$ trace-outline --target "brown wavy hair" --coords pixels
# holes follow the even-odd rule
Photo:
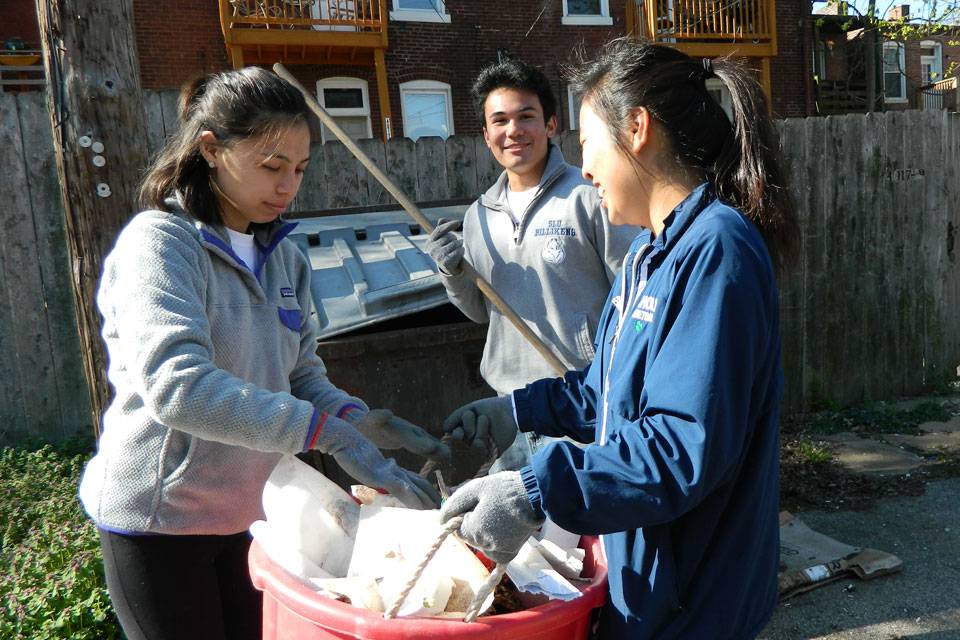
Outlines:
[[[181,91],[178,110],[180,130],[170,138],[148,168],[139,191],[140,205],[150,209],[169,210],[164,200],[179,193],[189,214],[208,224],[223,224],[216,198],[210,182],[211,170],[200,151],[200,134],[207,129],[214,134],[219,144],[228,147],[238,141],[272,134],[294,124],[307,121],[309,111],[303,96],[292,84],[263,68],[250,67],[242,69],[202,76],[184,85]]]

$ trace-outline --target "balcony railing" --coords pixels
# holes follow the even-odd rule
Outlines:
[[[45,72],[42,62],[42,52],[38,50],[20,50],[0,53],[0,93],[42,89],[46,85]]]
[[[761,44],[775,41],[775,4],[773,0],[636,0],[638,13],[637,30],[639,35],[651,41],[665,43],[732,43]]]
[[[917,106],[924,110],[944,110],[957,111],[960,106],[958,102],[959,84],[957,76],[919,87],[917,91]]]
[[[222,10],[225,14],[227,26],[233,29],[313,30],[367,32],[382,32],[385,27],[380,0],[220,0]]]
[[[388,45],[386,0],[219,0],[220,18],[224,41],[235,69],[250,64],[271,64],[278,61],[289,64],[328,64],[375,65],[377,60],[381,60]]]

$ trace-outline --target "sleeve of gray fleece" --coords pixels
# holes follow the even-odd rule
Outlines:
[[[213,441],[265,451],[295,453],[303,450],[317,413],[312,403],[282,392],[269,391],[249,383],[213,365],[211,333],[204,302],[206,276],[196,249],[197,241],[191,229],[171,220],[137,218],[122,232],[105,265],[98,301],[102,314],[117,327],[118,345],[132,385],[137,389],[152,417],[162,425]]]
[[[449,275],[440,270],[441,280],[447,292],[449,300],[470,319],[477,323],[485,323],[489,321],[489,313],[485,297],[473,281],[461,272],[456,275]],[[472,265],[476,264],[473,258],[475,244],[479,245],[479,250],[485,250],[481,243],[476,242],[479,232],[473,228],[476,224],[472,221],[478,216],[478,206],[475,202],[468,210],[464,217],[464,229],[463,236],[465,253],[464,259]]]
[[[314,308],[310,285],[311,272],[309,264],[300,252],[296,250],[292,258],[300,261],[297,274],[297,295],[303,314],[303,324],[301,328],[299,354],[297,365],[289,376],[292,392],[295,397],[308,400],[319,410],[349,421],[354,422],[368,412],[369,408],[362,400],[347,393],[335,386],[328,378],[325,365],[317,353],[318,341],[318,323]]]

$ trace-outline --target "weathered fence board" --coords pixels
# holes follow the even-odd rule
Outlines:
[[[960,355],[960,117],[945,112],[908,112],[788,120],[777,123],[800,217],[803,242],[797,267],[780,279],[786,410],[837,405],[919,392],[955,373]],[[0,415],[6,435],[29,434],[53,440],[87,428],[89,420],[70,284],[72,273],[67,256],[62,208],[51,157],[52,140],[41,97],[0,95],[0,161],[7,171],[1,185],[4,242],[0,244]],[[441,140],[363,140],[360,147],[413,199],[422,201],[477,197],[502,173],[481,136],[459,136]],[[294,210],[316,211],[393,202],[392,198],[339,143],[315,144]],[[146,145],[152,154],[176,128],[176,91],[146,93],[144,108],[149,125]],[[564,131],[557,140],[571,164],[580,164],[578,133]]]
[[[43,289],[42,293],[43,315],[47,325],[50,342],[49,347],[52,363],[51,371],[57,394],[55,399],[57,416],[53,424],[60,424],[60,436],[69,437],[75,430],[69,425],[87,425],[90,421],[89,399],[83,365],[79,356],[81,347],[77,327],[75,300],[71,288],[71,273],[67,256],[66,230],[52,140],[48,123],[31,115],[45,110],[44,95],[38,92],[26,92],[17,95],[23,144],[27,183],[36,237],[36,252]]]
[[[409,197],[415,197],[417,186],[416,147],[413,141],[407,138],[392,140],[386,148],[385,153],[387,168],[386,174],[395,185],[405,194]],[[395,198],[390,197],[390,202],[395,202]]]
[[[328,142],[323,145],[323,153],[326,184],[328,188],[327,201],[329,207],[337,208],[361,205],[364,200],[360,195],[358,174],[355,161],[349,150],[343,145],[337,142]]]
[[[422,138],[417,141],[416,148],[417,183],[416,200],[421,201],[434,201],[447,199],[448,189],[444,140],[438,137],[431,136]]]
[[[960,317],[956,314],[960,277],[952,237],[960,219],[960,181],[956,180],[957,116],[940,113],[906,112],[784,121],[780,126],[784,150],[790,168],[803,231],[803,248],[799,267],[781,282],[783,344],[789,408],[835,405],[919,392],[953,375],[960,360]]]
[[[13,421],[14,428],[27,429],[32,425],[60,425],[57,387],[51,350],[51,340],[45,309],[44,292],[41,269],[36,268],[39,262],[37,233],[34,224],[26,169],[27,165],[15,95],[2,95],[0,99],[0,166],[4,167],[5,179],[0,187],[0,200],[7,212],[3,225],[4,239],[0,246],[3,256],[3,280],[6,284],[4,304],[11,310],[11,317],[3,329],[9,335],[14,357],[7,364],[4,376],[11,375],[20,387],[8,401],[20,418]],[[55,432],[54,437],[62,436]]]
[[[566,161],[575,166],[582,166],[582,158],[578,131],[565,131],[559,135],[559,145]]]
[[[482,193],[486,191],[499,177],[504,170],[497,164],[491,152],[487,146],[483,138],[479,138],[475,146],[475,154],[476,172],[478,191]]]
[[[311,147],[310,160],[305,171],[303,180],[294,207],[300,211],[313,211],[325,209],[330,205],[327,197],[325,156],[322,143],[313,143]]]
[[[369,205],[377,205],[388,204],[391,200],[390,194],[380,183],[361,163],[356,162],[360,192],[367,194],[364,204]],[[380,170],[385,172],[387,168],[384,143],[381,139],[371,139],[358,140],[358,146]]]
[[[149,92],[144,95],[143,103],[147,136],[146,140],[148,156],[152,158],[159,152],[163,145],[166,137],[165,127],[163,121],[163,112],[162,101],[160,92]]]
[[[474,161],[476,150],[475,138],[468,136],[452,135],[445,142],[446,172],[448,184],[448,197],[453,198],[475,197],[480,191],[477,182],[476,165]]]

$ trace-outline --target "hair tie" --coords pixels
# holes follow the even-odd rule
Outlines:
[[[716,76],[713,65],[713,60],[710,58],[702,58],[702,64],[703,68],[702,75],[703,79],[707,79]]]

